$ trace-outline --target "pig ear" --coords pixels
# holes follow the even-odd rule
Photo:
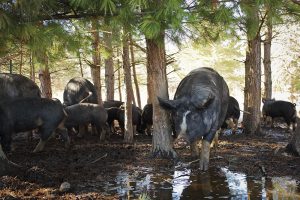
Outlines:
[[[166,100],[159,97],[157,97],[160,105],[161,107],[167,110],[172,110],[176,109],[179,104],[180,104],[179,100]]]
[[[206,107],[210,104],[211,104],[213,100],[215,97],[212,93],[208,93],[208,95],[207,95],[192,99],[192,102],[196,108],[201,109],[205,108]]]

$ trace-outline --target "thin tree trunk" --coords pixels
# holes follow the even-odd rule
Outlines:
[[[19,70],[19,74],[22,74],[23,62],[23,42],[21,39],[20,49],[21,47],[20,56],[20,63]]]
[[[165,99],[169,99],[168,90],[168,86],[166,72],[166,60],[165,56],[164,35],[164,31],[158,40],[146,39],[147,51],[147,68],[148,76],[150,76],[151,84],[147,87],[153,92],[150,97],[152,101],[153,105],[153,131],[152,148],[152,152],[153,156],[158,157],[176,157],[176,154],[172,147],[171,132],[171,125],[169,115],[169,113],[160,107],[158,101],[157,96]]]
[[[81,56],[81,52],[78,50],[78,54],[79,64],[81,76],[81,77],[85,76],[83,74],[83,69]]]
[[[45,58],[44,62],[45,66],[44,69],[40,69],[39,72],[39,78],[41,86],[40,85],[41,92],[41,96],[45,98],[52,98],[51,78],[49,70],[49,65],[47,56],[45,56]]]
[[[104,32],[104,39],[106,47],[105,48],[109,55],[108,58],[105,59],[105,74],[106,92],[106,99],[109,100],[114,100],[114,69],[113,60],[112,41],[112,33],[110,32]]]
[[[119,57],[120,56],[119,53],[119,47],[117,50],[117,54],[118,60],[117,58],[117,63],[118,71],[117,69],[118,73],[118,88],[119,96],[119,100],[122,101],[122,91],[121,86],[122,88],[121,79],[121,63]]]
[[[272,97],[272,79],[271,60],[271,50],[272,32],[272,25],[270,21],[268,24],[267,22],[267,30],[266,37],[264,43],[264,58],[263,62],[264,66],[264,97],[268,99],[271,99]]]
[[[93,82],[97,92],[98,98],[98,103],[99,105],[103,105],[102,99],[101,84],[101,66],[100,68],[101,61],[99,43],[100,43],[99,40],[100,40],[99,36],[99,32],[97,27],[98,23],[98,21],[99,20],[95,19],[93,20],[92,21],[92,28],[93,42],[92,47],[93,45],[93,57],[92,55],[93,61],[93,65],[91,65],[91,73]]]
[[[248,39],[248,49],[246,53],[245,70],[245,75],[244,106],[244,110],[251,114],[244,112],[243,119],[245,131],[248,134],[260,134],[260,122],[261,88],[261,52],[260,37],[259,35],[252,39]]]
[[[129,57],[129,40],[128,33],[124,27],[123,39],[122,44],[123,42],[123,64],[125,79],[126,93],[125,91],[126,96],[125,117],[125,131],[124,138],[125,142],[130,143],[134,142],[133,141],[133,136],[132,117],[132,88],[131,73]]]
[[[30,56],[30,78],[34,83],[35,81],[35,68],[33,60],[33,55],[31,51]]]
[[[133,46],[132,35],[130,35],[130,42],[131,46],[130,44],[131,59],[133,74],[134,81],[136,93],[137,100],[138,106],[139,107],[141,108],[141,102],[140,93],[138,81],[137,76],[135,63],[134,50]]]

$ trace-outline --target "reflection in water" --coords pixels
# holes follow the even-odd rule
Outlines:
[[[267,178],[255,179],[252,177],[248,177],[244,174],[230,171],[228,168],[212,169],[206,172],[193,171],[190,169],[186,169],[171,171],[155,171],[150,168],[138,168],[128,171],[121,171],[117,174],[114,182],[107,182],[102,186],[106,193],[119,195],[119,199],[138,199],[143,195],[149,197],[148,199],[172,199],[176,200],[193,199],[230,199],[234,200],[259,199],[267,200],[272,199],[276,200],[295,199],[300,199],[298,186],[296,181],[288,177],[274,178]]]
[[[184,189],[185,188],[190,185],[190,175],[191,171],[190,169],[186,169],[182,171],[174,171],[173,182],[172,186],[173,188],[172,195],[172,199],[175,200],[179,200],[182,193]]]
[[[225,174],[230,192],[230,193],[232,196],[231,200],[232,199],[247,199],[248,196],[247,191],[247,186],[246,175],[241,173],[235,173],[230,171],[226,168],[221,168],[221,171]]]

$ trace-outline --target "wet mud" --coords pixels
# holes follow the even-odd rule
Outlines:
[[[4,176],[0,178],[0,199],[7,199],[148,199],[212,199],[216,198],[229,199],[280,199],[300,199],[300,166],[300,158],[287,154],[285,148],[293,134],[288,132],[280,124],[274,128],[262,128],[262,134],[253,136],[246,135],[242,133],[234,134],[224,134],[219,137],[219,143],[217,148],[211,150],[210,167],[208,172],[202,172],[197,169],[198,162],[193,162],[189,149],[176,149],[180,157],[180,161],[152,158],[150,153],[151,149],[151,137],[143,135],[136,136],[134,144],[124,144],[121,136],[115,135],[104,143],[99,143],[99,136],[87,134],[82,138],[72,135],[72,147],[67,150],[59,139],[51,139],[46,145],[45,151],[38,153],[31,153],[38,142],[38,138],[28,141],[26,137],[19,136],[14,139],[14,151],[7,156],[10,160],[23,167],[10,176]],[[69,184],[70,188],[62,189],[61,185],[66,182]]]

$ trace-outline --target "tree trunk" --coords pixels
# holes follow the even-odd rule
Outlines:
[[[101,84],[101,66],[100,68],[101,61],[99,45],[99,40],[100,40],[99,36],[99,32],[97,27],[98,23],[98,21],[99,20],[96,19],[92,20],[92,27],[93,43],[92,45],[93,49],[93,65],[89,66],[91,67],[91,74],[93,82],[97,92],[98,98],[98,103],[99,105],[103,105],[102,99]]]
[[[248,49],[246,53],[245,70],[245,79],[244,102],[244,110],[251,113],[249,115],[244,111],[243,119],[245,131],[248,134],[255,134],[253,133],[260,134],[260,122],[261,88],[261,55],[260,36],[258,35],[252,39],[248,39]]]
[[[125,142],[130,143],[134,142],[133,141],[133,136],[132,117],[132,88],[131,73],[129,57],[129,40],[128,33],[124,27],[123,39],[122,44],[123,42],[123,64],[125,80],[126,92],[125,91],[126,96],[125,113],[125,131],[124,138]]]
[[[105,48],[109,55],[108,58],[105,59],[105,74],[106,92],[106,99],[109,100],[114,100],[114,70],[113,59],[112,40],[112,33],[110,32],[104,32],[104,39],[106,47]]]
[[[292,138],[287,147],[287,150],[292,153],[298,156],[300,155],[300,120],[298,117],[297,119],[297,126],[296,130],[295,130]]]
[[[272,32],[272,25],[270,21],[268,24],[267,22],[267,30],[266,37],[264,43],[264,58],[263,62],[264,66],[264,97],[268,99],[271,99],[272,97],[272,82],[271,58],[271,50]]]
[[[45,98],[52,98],[51,78],[49,70],[48,61],[48,59],[46,55],[45,58],[44,62],[45,66],[44,69],[40,69],[39,72],[39,78],[41,86],[40,85],[41,92],[41,96]]]
[[[21,48],[20,55],[20,63],[19,70],[19,74],[22,74],[23,62],[23,42],[21,39],[20,43],[21,41],[20,48]]]
[[[153,99],[154,95],[153,92],[153,88],[152,77],[150,75],[150,69],[148,65],[149,65],[148,60],[147,62],[147,91],[148,95],[147,104],[151,104],[153,103]]]
[[[117,50],[117,57],[118,57],[117,61],[117,65],[118,71],[117,69],[118,73],[118,88],[119,96],[119,100],[122,101],[122,91],[121,86],[122,88],[121,77],[121,63],[119,57],[119,47]]]
[[[34,67],[33,56],[31,52],[30,54],[30,78],[34,83],[35,81],[35,65]]]
[[[81,76],[82,78],[84,76],[83,72],[83,68],[82,64],[81,53],[79,49],[77,53],[78,55],[79,64]]]
[[[165,99],[169,99],[168,90],[168,86],[166,72],[166,60],[165,56],[164,35],[164,31],[158,40],[146,39],[147,51],[147,68],[148,76],[150,76],[151,84],[147,87],[153,92],[150,97],[152,101],[153,105],[153,131],[152,148],[152,152],[153,156],[158,157],[176,157],[176,154],[172,147],[171,132],[171,125],[169,115],[169,113],[160,107],[158,101],[157,96]]]
[[[131,46],[130,44],[131,59],[132,65],[133,75],[135,87],[136,92],[136,96],[139,109],[140,107],[141,109],[141,103],[140,92],[138,82],[136,71],[135,61],[134,52],[132,37],[132,35],[130,35],[130,42]]]

